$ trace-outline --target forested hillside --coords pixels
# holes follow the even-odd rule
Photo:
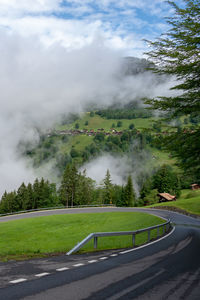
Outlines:
[[[70,121],[65,121],[61,124],[57,124],[55,128],[48,131],[48,133],[41,135],[39,144],[34,148],[29,145],[20,145],[21,150],[25,148],[24,155],[30,158],[35,168],[51,163],[57,175],[57,188],[55,184],[43,179],[36,179],[33,184],[30,183],[26,185],[22,183],[18,190],[10,193],[5,192],[0,203],[0,212],[5,213],[22,210],[56,206],[66,206],[106,204],[114,204],[120,206],[134,206],[147,205],[158,202],[157,192],[168,192],[174,194],[178,197],[182,188],[189,188],[190,184],[197,178],[186,178],[180,169],[176,165],[176,160],[172,158],[169,152],[163,151],[163,142],[171,132],[189,131],[194,130],[194,126],[198,123],[198,118],[191,116],[183,118],[177,118],[176,123],[170,124],[160,117],[154,117],[153,112],[146,109],[133,108],[130,103],[131,110],[126,107],[120,109],[112,108],[89,112],[82,114],[82,116],[73,116]],[[136,195],[134,189],[134,181],[130,174],[125,174],[125,183],[121,185],[115,183],[108,169],[100,186],[95,181],[88,177],[85,171],[81,172],[77,170],[85,163],[105,153],[115,155],[119,158],[125,155],[132,161],[136,157],[141,159],[141,164],[146,163],[140,155],[145,150],[145,156],[148,161],[148,172],[144,169],[138,175],[136,179],[140,194]],[[161,127],[161,119],[165,125]],[[132,116],[127,116],[128,111]]]
[[[156,161],[158,165],[161,163],[160,156],[163,163],[170,161],[170,165],[174,163],[173,159],[170,159],[169,154],[162,152],[160,152],[161,146],[158,142],[167,134],[167,131],[176,130],[176,127],[170,126],[166,123],[165,130],[161,129],[161,124],[158,118],[152,117],[152,113],[144,109],[140,109],[140,115],[130,119],[122,118],[111,119],[104,116],[99,116],[99,111],[95,112],[85,113],[81,118],[77,116],[76,120],[69,124],[58,125],[46,134],[41,136],[40,142],[36,148],[30,148],[27,144],[26,151],[24,154],[32,158],[34,167],[39,166],[44,163],[51,161],[58,170],[61,175],[67,163],[75,163],[78,167],[103,152],[118,154],[139,152],[141,149],[145,149],[150,155]],[[111,113],[115,114],[116,110],[109,109],[104,111],[104,114],[112,112]],[[127,110],[118,110],[123,114]],[[179,119],[179,129],[181,126],[181,122]],[[134,143],[136,147],[130,147]],[[135,113],[137,115],[138,111],[137,109]]]

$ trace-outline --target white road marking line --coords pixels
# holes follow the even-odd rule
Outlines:
[[[98,259],[103,260],[104,260],[108,258],[109,257],[102,257]]]
[[[110,257],[115,257],[119,255],[117,254],[114,254],[110,255]]]
[[[61,268],[55,270],[57,271],[64,271],[70,269],[68,267],[65,267]]]
[[[88,261],[88,263],[94,263],[98,261],[99,260],[92,260]]]
[[[34,275],[37,277],[42,277],[50,274],[51,273],[43,272],[45,273],[41,273]]]
[[[153,241],[147,244],[140,246],[139,247],[124,251],[118,253],[122,254],[125,254],[130,252],[135,251],[148,246],[150,245],[158,242],[161,241],[161,240],[166,238],[170,235],[175,231],[175,226],[172,231],[166,235],[162,237],[155,241]]]
[[[12,284],[17,283],[23,282],[28,280],[27,279],[21,278],[19,279],[18,279],[10,281],[10,283],[14,283]]]
[[[79,263],[79,264],[72,265],[75,267],[83,266],[84,264],[83,263]]]

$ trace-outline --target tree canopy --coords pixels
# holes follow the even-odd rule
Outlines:
[[[124,189],[124,198],[125,206],[129,206],[130,207],[134,206],[135,202],[135,192],[133,186],[132,178],[130,174],[127,179],[127,182]]]
[[[111,176],[109,170],[107,169],[106,175],[103,181],[104,185],[104,203],[107,204],[112,204],[112,190],[113,188],[111,180]]]
[[[154,73],[169,75],[173,76],[177,79],[175,84],[171,89],[176,91],[173,96],[165,97],[158,97],[146,100],[146,104],[150,104],[151,108],[163,111],[167,111],[172,118],[183,115],[194,115],[196,116],[200,114],[200,0],[184,0],[184,7],[180,8],[174,1],[168,1],[174,10],[174,15],[166,20],[172,28],[154,42],[149,42],[152,49],[148,54],[149,58],[153,62],[151,69]],[[195,123],[195,128],[187,130],[180,130],[176,133],[171,133],[171,135],[164,140],[164,144],[178,159],[182,168],[191,174],[195,173],[197,179],[200,178],[200,150],[199,146],[200,134],[200,128],[199,123]]]
[[[175,115],[189,114],[200,110],[200,0],[184,0],[185,4],[185,8],[181,8],[176,5],[174,1],[168,1],[175,11],[174,15],[166,20],[170,24],[171,28],[168,32],[164,34],[154,42],[150,42],[150,44],[154,49],[148,53],[147,53],[149,57],[154,64],[151,69],[156,73],[163,74],[175,75],[178,80],[172,89],[179,91],[178,95],[169,97],[161,97],[148,101],[155,109],[168,110]]]

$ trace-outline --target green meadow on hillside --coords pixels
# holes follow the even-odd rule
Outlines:
[[[186,211],[192,214],[200,215],[200,190],[193,191],[188,189],[184,190],[183,189],[180,197],[178,200],[169,202],[166,202],[150,205],[154,207],[159,206],[166,206],[178,208]]]
[[[95,114],[92,118],[89,112],[83,114],[80,118],[73,122],[69,124],[61,125],[57,125],[55,129],[58,132],[65,130],[76,130],[76,124],[80,125],[79,126],[78,130],[92,130],[96,131],[103,128],[105,132],[111,132],[112,125],[114,124],[117,131],[129,130],[130,124],[134,124],[134,128],[140,131],[147,130],[151,133],[156,133],[153,130],[153,125],[157,119],[155,118],[137,118],[129,120],[130,119],[107,119]],[[81,164],[82,162],[81,153],[83,153],[87,147],[91,147],[91,145],[95,145],[100,151],[104,151],[99,147],[102,147],[102,143],[101,145],[94,142],[94,137],[92,134],[91,136],[81,133],[83,134],[69,135],[65,136],[61,135],[54,136],[47,138],[57,145],[57,154],[66,155],[66,154],[70,156],[70,152],[73,148],[73,150],[77,151],[77,156],[73,158],[76,163]],[[170,154],[156,148],[148,147],[147,146],[147,150],[152,154],[152,164],[158,165],[167,164],[174,165],[176,161],[168,155]],[[117,127],[118,121],[122,122],[122,127]],[[37,149],[36,155],[41,155]],[[40,149],[43,151],[43,148]],[[88,123],[88,125],[84,125]]]
[[[0,259],[4,261],[11,259],[24,259],[32,257],[40,257],[48,255],[63,253],[67,252],[88,235],[93,232],[124,231],[135,230],[163,223],[164,220],[154,216],[145,213],[131,212],[121,213],[123,212],[113,212],[111,213],[70,214],[64,215],[57,215],[44,217],[40,217],[0,223]],[[107,249],[113,249],[131,247],[132,243],[132,239],[131,236],[122,236],[118,237],[101,238],[98,242],[98,250]],[[147,234],[148,233],[137,235],[136,242],[137,245],[141,244],[147,241]],[[93,251],[93,240],[89,244],[85,245],[81,252]],[[156,236],[156,230],[152,233],[152,237]]]
[[[40,169],[46,164],[51,164],[56,171],[53,177],[55,182],[58,182],[63,173],[65,168],[68,163],[75,163],[78,168],[89,161],[97,157],[103,153],[109,153],[116,156],[131,155],[130,151],[134,152],[133,142],[138,139],[134,145],[137,145],[138,141],[144,141],[144,145],[141,146],[149,157],[148,165],[150,169],[161,166],[164,164],[171,165],[174,169],[178,171],[176,164],[176,160],[173,158],[166,152],[158,148],[150,142],[146,140],[145,135],[151,135],[156,138],[158,133],[154,126],[157,119],[152,117],[148,118],[120,119],[106,119],[94,113],[93,116],[89,113],[84,113],[77,119],[69,124],[61,125],[57,125],[52,131],[50,135],[44,135],[36,148],[28,150],[26,153],[32,160],[33,166]],[[95,139],[95,134],[76,133],[66,134],[61,131],[66,130],[76,130],[76,124],[80,124],[78,130],[91,130],[96,131],[103,128],[105,133],[108,132],[111,134],[111,129],[115,124],[115,130],[122,131],[126,135],[130,135],[131,131],[129,128],[130,124],[134,124],[135,132],[140,132],[143,137],[140,139],[139,135],[135,134],[132,138],[126,138],[121,139],[122,135],[113,135],[109,136],[105,135],[102,141]],[[122,122],[122,127],[117,127],[118,121]]]
[[[89,113],[86,113],[79,119],[70,124],[62,125],[58,125],[56,126],[56,130],[65,130],[76,129],[75,125],[78,123],[79,124],[79,128],[80,130],[85,129],[91,130],[90,129],[96,130],[102,128],[104,128],[105,131],[109,131],[112,127],[113,124],[115,124],[115,129],[120,131],[121,130],[126,130],[128,129],[130,124],[134,124],[135,128],[140,129],[148,128],[152,128],[152,124],[157,119],[153,118],[138,118],[130,120],[126,119],[116,120],[118,119],[107,119],[103,118],[96,114],[92,117],[91,118]],[[123,122],[121,127],[117,127],[117,122],[119,121]],[[85,125],[86,121],[88,121],[88,125]]]

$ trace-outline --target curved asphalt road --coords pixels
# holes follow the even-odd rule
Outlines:
[[[173,299],[200,299],[200,220],[168,211],[160,210],[129,208],[94,208],[90,209],[78,209],[60,210],[55,213],[69,213],[115,211],[146,211],[165,218],[170,218],[175,225],[175,230],[168,236],[147,246],[135,250],[127,251],[105,251],[100,253],[80,255],[64,256],[55,257],[24,262],[12,262],[0,264],[0,299],[4,300],[30,299],[45,300],[58,299],[56,300],[101,299],[151,299],[156,300]],[[35,217],[43,215],[55,214],[54,210],[0,218],[0,222],[20,218]],[[19,283],[12,283],[9,281],[25,279],[26,281]]]

